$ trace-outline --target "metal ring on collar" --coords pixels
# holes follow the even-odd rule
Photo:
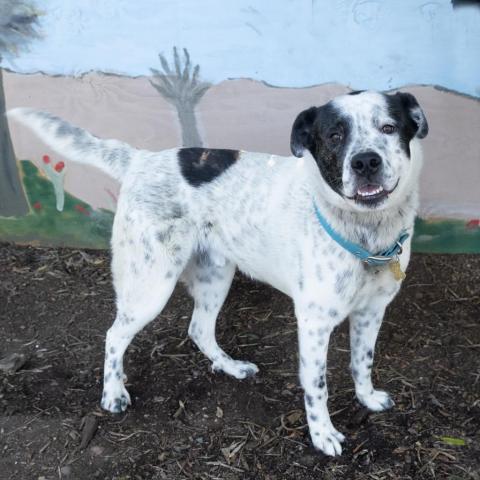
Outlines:
[[[397,253],[397,255],[401,255],[403,251],[403,247],[401,243],[398,240],[396,243],[399,249]]]

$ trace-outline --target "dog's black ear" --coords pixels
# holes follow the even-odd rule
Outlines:
[[[416,99],[412,94],[408,93],[399,92],[395,95],[399,96],[401,104],[406,111],[408,115],[415,124],[417,128],[416,131],[416,137],[421,139],[426,137],[428,133],[429,129],[428,125],[427,120],[423,111],[418,103]]]
[[[290,146],[292,154],[297,157],[302,157],[305,149],[309,149],[312,142],[312,129],[317,113],[317,107],[312,107],[306,110],[305,110],[298,115],[292,126]]]

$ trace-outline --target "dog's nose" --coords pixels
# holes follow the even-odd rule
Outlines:
[[[382,159],[377,153],[372,151],[367,151],[369,152],[364,152],[354,155],[351,160],[351,166],[354,171],[358,174],[364,176],[376,173],[379,169],[382,163]]]

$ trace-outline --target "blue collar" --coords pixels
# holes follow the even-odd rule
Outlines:
[[[404,230],[401,231],[399,236],[395,243],[389,248],[376,254],[373,254],[361,246],[350,241],[344,238],[331,227],[323,216],[314,202],[315,213],[318,220],[324,229],[330,236],[333,240],[349,252],[354,255],[362,261],[370,265],[384,265],[396,260],[398,256],[402,253],[402,245],[409,236],[409,234]]]

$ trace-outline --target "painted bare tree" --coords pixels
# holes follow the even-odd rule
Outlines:
[[[210,86],[210,84],[199,79],[200,69],[199,64],[192,67],[189,54],[187,50],[183,49],[184,56],[183,63],[176,47],[173,50],[174,65],[172,69],[164,56],[160,53],[159,57],[163,72],[156,69],[150,68],[155,79],[149,83],[170,103],[176,108],[182,131],[182,138],[183,146],[188,147],[199,147],[203,145],[198,129],[195,114],[195,108],[198,103]]]
[[[3,71],[0,66],[0,216],[18,216],[25,215],[29,209],[20,178],[5,113],[5,98],[3,84]],[[33,2],[29,0],[0,0],[0,60],[7,56],[17,56],[34,39],[40,37],[36,29],[39,13],[35,8]]]

